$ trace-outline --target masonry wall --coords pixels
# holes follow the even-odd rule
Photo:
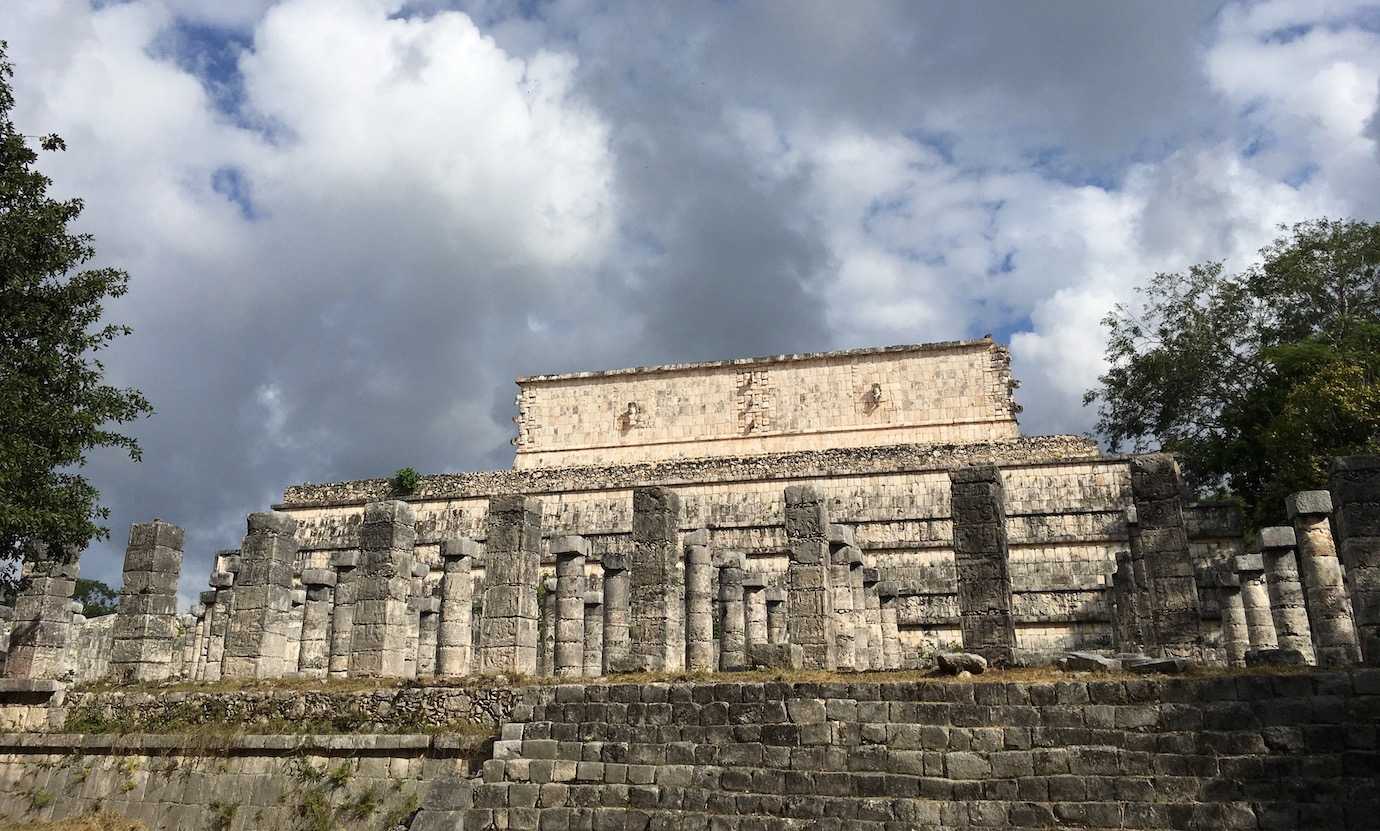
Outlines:
[[[918,442],[979,442],[1018,437],[1007,350],[987,340],[970,341],[596,372],[519,378],[516,468],[628,463],[682,457],[716,456]]]

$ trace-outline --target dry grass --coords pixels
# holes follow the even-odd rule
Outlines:
[[[50,822],[0,820],[0,831],[147,831],[147,825],[113,814],[103,813]]]

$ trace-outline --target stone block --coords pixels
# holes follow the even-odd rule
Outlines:
[[[338,580],[337,573],[332,569],[304,569],[302,573],[301,580],[304,585],[311,586],[323,586],[332,587],[336,585]]]
[[[1296,546],[1296,540],[1295,529],[1291,526],[1273,526],[1261,528],[1259,544],[1262,549],[1292,548]]]
[[[1331,492],[1324,490],[1300,491],[1285,498],[1286,509],[1290,518],[1302,515],[1313,515],[1317,514],[1330,515],[1333,510]]]

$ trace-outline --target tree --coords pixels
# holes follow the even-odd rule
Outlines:
[[[103,447],[121,448],[136,462],[141,454],[136,440],[110,428],[153,412],[137,389],[117,389],[103,382],[105,367],[96,356],[130,328],[103,320],[103,302],[126,293],[129,275],[115,268],[80,268],[95,256],[91,235],[68,231],[84,206],[80,199],[56,200],[47,195],[52,181],[34,168],[37,156],[11,122],[13,69],[6,56],[6,45],[0,40],[0,425],[0,562],[15,563],[29,541],[45,542],[53,552],[109,536],[100,523],[110,512],[99,503],[99,493],[80,472],[90,450]],[[49,134],[39,145],[50,152],[66,149],[61,137]]]
[[[120,592],[101,581],[79,577],[76,581],[73,600],[83,603],[83,615],[88,618],[111,614],[118,610]]]
[[[1260,260],[1238,274],[1227,273],[1220,261],[1196,265],[1181,273],[1156,274],[1140,291],[1141,304],[1119,305],[1102,321],[1110,333],[1106,354],[1109,368],[1083,402],[1098,405],[1097,429],[1112,451],[1160,449],[1178,453],[1190,486],[1200,495],[1217,494],[1238,498],[1256,523],[1273,523],[1284,519],[1283,498],[1293,491],[1324,487],[1333,456],[1380,450],[1380,224],[1323,218],[1281,228],[1282,236],[1260,251]]]

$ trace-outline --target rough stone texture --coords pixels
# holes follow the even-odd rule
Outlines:
[[[310,569],[303,572],[302,581],[306,589],[306,602],[304,607],[301,644],[297,669],[305,678],[326,678],[329,672],[331,615],[334,608],[335,585],[338,579],[335,572],[327,569]]]
[[[441,594],[440,618],[438,624],[437,674],[441,676],[460,676],[469,672],[472,658],[472,627],[473,587],[472,566],[479,553],[479,545],[473,540],[462,537],[443,542],[440,549],[443,566],[443,574],[440,586]]]
[[[803,663],[803,651],[798,645],[786,643],[751,643],[748,648],[748,663],[751,668],[757,670],[801,670]]]
[[[720,618],[719,623],[719,669],[726,671],[738,671],[747,668],[746,608],[744,584],[745,576],[743,555],[739,552],[718,552],[716,556],[718,574]]]
[[[348,677],[349,673],[355,603],[358,583],[361,573],[358,567],[361,559],[358,551],[338,552],[332,559],[332,564],[337,574],[337,583],[334,594],[332,613],[329,665],[329,677],[335,679]]]
[[[1131,555],[1130,551],[1118,551],[1116,555],[1116,566],[1112,577],[1113,593],[1113,613],[1115,642],[1119,650],[1125,652],[1138,651],[1145,648],[1140,615],[1136,607],[1137,593]]]
[[[79,551],[75,549],[60,549],[31,541],[24,547],[21,579],[13,610],[4,675],[9,678],[33,680],[58,678],[67,674],[64,661],[72,636],[72,610],[69,606],[79,572]]]
[[[834,628],[835,662],[839,670],[856,670],[856,641],[852,586],[850,573],[852,561],[859,558],[855,547],[852,529],[840,524],[831,524],[828,532],[830,559],[829,571]]]
[[[123,586],[114,630],[110,668],[111,677],[120,682],[159,681],[171,677],[176,626],[176,595],[182,560],[184,534],[181,528],[160,520],[132,525],[124,562]],[[283,644],[278,641],[275,659],[281,660]]]
[[[868,620],[866,594],[863,581],[864,561],[861,550],[855,546],[849,548],[849,585],[852,596],[852,624],[854,635],[855,659],[854,667],[860,671],[866,671],[874,668],[872,657],[871,628]]]
[[[864,592],[865,607],[864,611],[866,623],[869,630],[869,664],[874,669],[885,669],[886,665],[880,599],[877,589],[880,577],[879,569],[863,567],[861,576]]]
[[[605,555],[603,559],[604,578],[603,583],[603,669],[605,674],[616,672],[618,667],[627,666],[630,656],[630,577],[626,555]]]
[[[1229,666],[1238,667],[1245,666],[1245,656],[1251,647],[1249,628],[1239,575],[1232,569],[1224,569],[1225,573],[1219,575],[1218,596],[1221,624],[1221,632],[1226,662]]]
[[[554,674],[554,654],[556,638],[555,625],[557,614],[557,582],[555,577],[543,578],[541,585],[542,591],[540,595],[539,640],[537,671],[539,675],[550,676]]]
[[[1295,535],[1292,526],[1275,526],[1261,529],[1260,544],[1271,608],[1279,649],[1295,650],[1304,656],[1305,663],[1314,664],[1315,660],[1305,598],[1294,551]]]
[[[219,681],[222,676],[226,637],[233,609],[235,580],[238,575],[238,565],[234,573],[222,567],[229,564],[232,558],[238,563],[238,550],[222,550],[217,552],[210,583],[214,590],[213,616],[210,625],[206,664],[202,678],[209,682]]]
[[[537,499],[520,496],[493,497],[489,502],[486,524],[486,548],[484,584],[481,612],[478,669],[482,672],[511,672],[534,675],[538,669],[538,606],[535,587],[539,578],[541,538],[541,503]]]
[[[685,548],[685,596],[686,670],[693,672],[713,671],[716,667],[714,633],[715,570],[711,551],[707,544],[697,541],[691,545],[688,536]],[[707,543],[707,534],[696,532],[697,536],[703,537]]]
[[[1138,514],[1135,504],[1125,508],[1125,520],[1127,528],[1128,556],[1131,569],[1130,591],[1131,589],[1130,612],[1134,619],[1133,629],[1139,639],[1126,645],[1130,651],[1157,652],[1157,637],[1152,615],[1154,606],[1152,573],[1141,541],[1142,537]]]
[[[1296,536],[1300,575],[1304,586],[1309,620],[1317,661],[1320,666],[1332,668],[1354,665],[1361,660],[1360,648],[1342,569],[1328,520],[1333,508],[1329,491],[1305,491],[1293,494],[1286,499],[1286,505]]]
[[[588,541],[574,534],[553,539],[550,548],[556,559],[556,610],[555,625],[554,674],[559,677],[578,677],[583,674],[585,657],[584,643],[586,580],[586,559],[589,549]]]
[[[415,612],[410,602],[413,592],[414,547],[416,535],[414,510],[407,503],[395,500],[370,503],[366,508],[361,536],[361,563],[351,581],[355,590],[353,616],[351,625],[349,672],[350,677],[407,677],[408,657],[414,653],[409,642],[410,619]]]
[[[1380,455],[1342,457],[1335,460],[1330,475],[1329,488],[1336,511],[1336,527],[1340,548],[1340,559],[1346,571],[1345,581],[1349,591],[1357,636],[1363,661],[1369,665],[1380,665]]]
[[[827,539],[829,520],[826,505],[812,486],[792,486],[785,489],[785,527],[790,557],[787,575],[787,616],[788,642],[801,646],[805,668],[832,670],[836,668],[836,645],[830,574],[830,554]]]
[[[1243,605],[1245,612],[1250,650],[1275,649],[1278,644],[1264,571],[1263,557],[1258,553],[1239,555],[1233,559],[1232,564],[1239,578]]]
[[[770,643],[767,605],[767,583],[760,574],[746,574],[743,581],[746,624],[745,629],[745,639],[749,649],[753,643]]]
[[[899,636],[896,587],[888,583],[878,583],[883,652],[883,665],[885,669],[892,670],[900,669],[902,665],[901,645]]]
[[[248,531],[239,552],[239,570],[226,632],[222,676],[228,679],[279,677],[284,672],[283,657],[286,652],[286,633],[283,626],[291,606],[292,568],[297,549],[294,537],[297,523],[292,517],[277,511],[249,514]]]
[[[684,574],[680,562],[681,548],[678,529],[682,513],[680,499],[676,493],[664,487],[639,487],[633,492],[632,554],[629,592],[630,642],[627,670],[657,672],[683,670],[685,654],[683,613],[685,606]]]
[[[1167,657],[1201,658],[1203,652],[1201,612],[1194,565],[1190,555],[1187,533],[1184,524],[1182,498],[1183,486],[1177,462],[1169,454],[1151,454],[1131,458],[1130,467],[1132,491],[1139,525],[1139,546],[1150,583],[1150,616],[1157,653]]]
[[[988,465],[958,469],[950,472],[955,554],[962,643],[966,651],[981,655],[990,662],[999,664],[1010,663],[1016,643],[1006,524],[1004,482],[999,468]]]
[[[602,591],[591,591],[586,593],[584,600],[584,639],[583,674],[587,677],[596,677],[602,674],[603,668],[603,600]]]

